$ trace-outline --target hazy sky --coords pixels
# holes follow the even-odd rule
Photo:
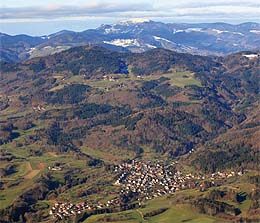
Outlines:
[[[77,31],[81,31],[90,28],[95,28],[102,24],[109,24],[130,18],[148,18],[156,21],[171,22],[188,22],[192,23],[201,22],[225,22],[232,23],[255,22],[260,22],[260,0],[61,0],[7,0],[0,2],[0,14],[1,18],[0,25],[0,32],[12,34],[17,34],[24,33],[32,35],[43,35],[66,29]]]

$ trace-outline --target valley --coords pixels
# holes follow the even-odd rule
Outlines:
[[[211,57],[179,53],[164,49],[154,49],[141,53],[119,52],[96,46],[87,45],[73,48],[44,57],[33,58],[19,63],[1,62],[0,87],[0,175],[0,222],[57,222],[61,220],[65,222],[177,222],[223,222],[246,221],[257,222],[259,218],[259,148],[260,116],[259,111],[260,101],[259,50],[236,53],[221,57]]]

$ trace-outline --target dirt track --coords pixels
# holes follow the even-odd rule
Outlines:
[[[23,177],[26,179],[31,179],[35,176],[41,171],[39,170],[32,170],[30,173]]]
[[[37,165],[39,169],[33,170],[30,162],[28,160],[26,163],[26,167],[29,172],[28,174],[24,176],[24,179],[31,179],[37,175],[43,168],[44,170],[45,165],[44,163],[40,163]]]
[[[28,160],[26,163],[26,168],[28,171],[32,171],[32,167],[30,162]]]
[[[49,152],[47,153],[53,157],[57,157],[57,154],[54,152]]]

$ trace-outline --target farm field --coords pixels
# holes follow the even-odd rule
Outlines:
[[[166,198],[161,198],[160,200],[156,199],[153,201],[148,202],[147,206],[144,208],[131,211],[128,211],[111,214],[105,214],[97,216],[92,216],[83,223],[95,223],[104,221],[109,219],[109,222],[115,222],[136,223],[140,222],[145,223],[178,223],[185,222],[200,223],[198,222],[212,223],[223,222],[223,220],[199,214],[188,205],[175,205],[171,204],[173,200]],[[145,213],[148,213],[152,211],[161,209],[162,208],[169,208],[161,214],[156,215],[152,217],[144,217]]]

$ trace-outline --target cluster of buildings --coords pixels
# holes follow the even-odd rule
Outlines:
[[[48,170],[55,171],[61,171],[63,168],[60,166],[50,166],[49,165]]]
[[[155,163],[138,161],[133,160],[132,163],[125,163],[120,165],[115,168],[115,172],[120,172],[119,176],[114,185],[121,185],[121,193],[127,194],[131,192],[138,192],[140,200],[145,199],[151,199],[155,197],[161,196],[165,194],[173,193],[180,190],[190,188],[194,188],[198,185],[193,181],[197,180],[201,180],[201,176],[195,176],[191,174],[185,175],[175,169],[174,164],[168,165],[163,165],[159,163]]]
[[[147,162],[141,161],[136,161],[134,160],[130,163],[125,163],[120,165],[115,168],[115,172],[119,173],[118,177],[114,185],[121,185],[121,193],[127,194],[131,192],[137,192],[139,195],[139,200],[145,200],[164,195],[165,194],[170,194],[181,190],[188,189],[192,189],[201,187],[201,182],[205,181],[209,181],[213,186],[216,180],[223,180],[232,177],[237,176],[241,176],[243,172],[219,172],[208,175],[197,174],[195,175],[190,173],[184,174],[176,168],[175,162],[169,165],[165,165],[158,163]]]
[[[54,205],[49,212],[49,214],[53,216],[53,217],[61,220],[65,218],[67,218],[74,215],[79,214],[84,210],[88,209],[89,207],[89,205],[84,202],[82,203],[78,203],[80,204],[75,205],[71,203],[55,203]]]
[[[43,106],[39,105],[35,107],[33,105],[32,109],[35,111],[46,111],[46,110]]]
[[[211,174],[211,175],[210,179],[212,180],[221,179],[225,179],[236,176],[242,176],[244,172],[243,171],[235,172],[234,171],[228,172],[222,172],[218,171],[218,172]]]
[[[113,76],[105,75],[103,76],[103,80],[112,81],[110,82],[118,81],[118,78]]]
[[[186,189],[200,188],[204,187],[202,182],[208,181],[213,186],[217,180],[223,180],[235,176],[241,176],[244,172],[217,172],[209,175],[193,174],[184,174],[176,168],[176,162],[169,165],[165,165],[158,162],[140,161],[133,160],[129,163],[124,163],[116,166],[114,170],[117,175],[115,185],[120,186],[120,193],[117,198],[110,200],[105,203],[91,204],[86,202],[82,202],[77,204],[67,203],[55,203],[55,204],[50,211],[50,215],[59,220],[65,219],[71,216],[79,214],[87,210],[91,211],[120,206],[120,195],[128,196],[131,192],[136,194],[140,205],[141,201],[150,199],[167,194]]]
[[[53,218],[60,220],[66,219],[72,216],[77,216],[75,215],[80,214],[85,211],[91,211],[108,208],[116,206],[120,205],[119,204],[119,199],[117,198],[110,200],[103,204],[101,203],[96,204],[92,204],[85,202],[81,202],[77,204],[69,203],[65,203],[59,202],[54,204],[54,205],[49,212],[50,215],[54,217]]]

